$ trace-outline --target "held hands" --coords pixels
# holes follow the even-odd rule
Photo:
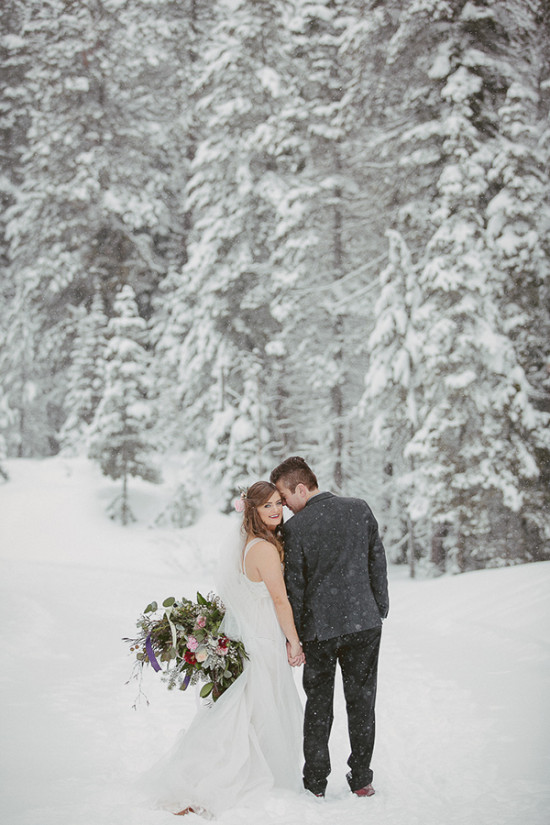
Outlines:
[[[299,643],[291,644],[288,640],[286,644],[287,650],[287,655],[289,664],[293,667],[302,666],[305,662],[305,655],[302,649],[302,647]]]

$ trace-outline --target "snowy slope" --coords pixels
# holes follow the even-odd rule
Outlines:
[[[158,489],[134,483],[132,505],[141,518],[137,525],[122,529],[103,515],[115,487],[85,461],[58,459],[8,462],[12,481],[0,486],[1,634],[0,698],[2,725],[0,822],[10,825],[157,825],[175,822],[171,814],[138,807],[133,784],[141,771],[169,747],[178,729],[187,725],[195,710],[196,694],[169,693],[151,672],[142,685],[150,704],[143,700],[133,709],[138,684],[126,684],[133,662],[120,637],[133,634],[136,617],[150,600],[211,590],[216,552],[229,522],[212,509],[196,526],[183,530],[151,530],[147,525],[156,513]],[[384,627],[378,703],[378,731],[374,762],[376,794],[372,799],[351,798],[345,782],[347,743],[342,695],[338,690],[332,746],[333,768],[326,800],[270,796],[260,809],[228,811],[219,821],[227,823],[294,825],[312,823],[402,825],[548,825],[550,813],[550,563],[413,582],[399,569],[391,570],[391,614]]]

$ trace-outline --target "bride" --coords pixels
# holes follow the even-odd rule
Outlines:
[[[304,660],[284,582],[282,569],[283,549],[279,533],[282,520],[282,500],[275,486],[268,481],[257,481],[242,498],[244,506],[241,536],[234,546],[223,553],[217,587],[227,610],[221,628],[225,635],[243,640],[248,655],[243,672],[212,706],[201,707],[187,730],[180,733],[172,750],[148,774],[146,783],[151,790],[155,805],[181,815],[194,812],[213,817],[227,809],[265,794],[274,787],[300,791],[301,732],[303,721],[302,709],[289,664],[300,665]]]

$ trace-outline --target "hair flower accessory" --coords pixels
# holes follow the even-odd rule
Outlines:
[[[244,512],[245,506],[246,493],[243,490],[239,498],[235,499],[234,504],[235,510],[240,513]]]

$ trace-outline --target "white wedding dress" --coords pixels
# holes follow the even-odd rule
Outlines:
[[[258,539],[254,539],[242,550],[242,540],[237,550],[231,549],[222,564],[222,573],[217,584],[218,592],[227,607],[222,629],[230,637],[242,639],[249,657],[241,675],[214,704],[200,708],[188,729],[180,733],[173,748],[146,776],[145,783],[151,794],[147,793],[155,807],[177,812],[189,806],[213,817],[232,807],[250,804],[275,787],[299,791],[301,787],[301,764],[303,711],[286,653],[285,638],[277,620],[273,602],[264,582],[251,582],[243,571],[245,554]]]

